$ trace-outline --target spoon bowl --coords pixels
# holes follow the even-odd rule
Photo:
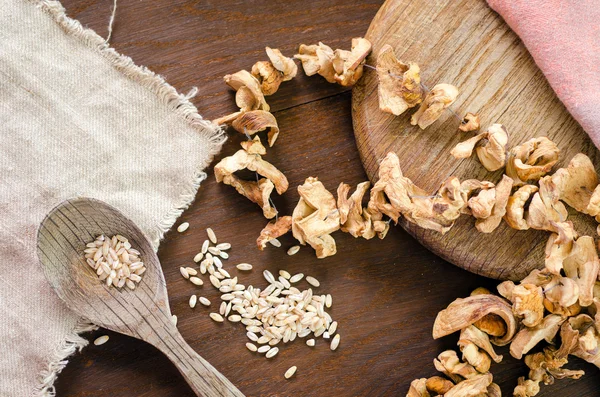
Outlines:
[[[161,350],[177,367],[197,394],[203,396],[244,396],[229,381],[190,347],[184,340],[173,323],[168,301],[166,285],[160,262],[149,240],[135,224],[116,209],[101,201],[88,198],[77,198],[62,202],[45,217],[38,230],[38,256],[49,283],[58,295],[71,310],[101,327],[146,341]],[[99,234],[109,237],[117,234],[126,237],[134,248],[138,250],[147,270],[134,290],[109,286],[97,276],[96,272],[87,263],[83,253],[87,244],[94,241]]]

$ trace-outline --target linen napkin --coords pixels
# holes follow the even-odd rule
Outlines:
[[[80,196],[95,197],[116,206],[140,226],[157,247],[162,236],[194,198],[200,183],[206,176],[202,171],[221,147],[223,135],[217,127],[201,118],[193,104],[160,77],[110,48],[100,36],[68,17],[59,2],[48,0],[0,0],[0,208],[0,352],[0,396],[54,396],[53,383],[69,355],[88,343],[77,334],[94,328],[65,307],[48,285],[36,257],[36,231],[45,214],[64,199]]]
[[[569,111],[589,135],[596,146],[600,147],[600,2],[596,0],[488,0],[488,4],[503,17],[508,24],[520,37],[549,82],[553,89]]]

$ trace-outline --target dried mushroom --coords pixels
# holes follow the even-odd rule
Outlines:
[[[449,391],[453,386],[454,388],[454,383],[442,377],[438,376],[434,376],[426,379],[426,388],[428,392],[434,393],[434,395],[442,395]]]
[[[253,140],[249,141],[244,141],[240,143],[240,144],[245,151],[249,154],[255,154],[264,155],[266,154],[266,150],[259,138],[258,136],[255,136]]]
[[[351,51],[336,49],[332,58],[332,62],[335,73],[334,81],[342,86],[352,86],[359,80],[363,73],[363,65],[365,59],[371,51],[371,43],[367,40],[363,38],[353,38],[352,41]]]
[[[496,193],[494,184],[487,181],[480,181],[475,179],[471,179],[461,182],[461,189],[465,201],[467,201],[467,206],[463,209],[463,213],[472,215],[477,218],[486,218],[490,216],[495,200]]]
[[[580,212],[585,212],[590,202],[593,193],[598,184],[598,177],[591,161],[586,155],[579,153],[573,157],[566,168],[558,169],[552,176],[552,181],[560,193],[560,199],[575,209]]]
[[[498,286],[498,292],[513,304],[512,308],[515,315],[522,319],[523,326],[532,327],[537,326],[542,321],[544,314],[544,310],[543,301],[544,297],[542,288],[533,284],[524,284],[516,285],[511,281],[505,281]]]
[[[252,108],[247,110],[262,110],[269,111],[270,109],[264,98],[260,83],[256,77],[246,70],[242,70],[233,74],[224,76],[224,82],[236,91],[239,91],[242,87],[246,87],[242,91],[247,98],[245,101],[248,103],[252,100]],[[238,101],[236,92],[236,102]]]
[[[508,142],[508,134],[506,128],[500,124],[493,124],[488,130],[458,144],[452,149],[451,154],[458,159],[470,157],[475,149],[480,162],[489,171],[495,171],[501,168],[505,165],[506,157],[506,146]]]
[[[367,208],[362,208],[362,202],[363,198],[370,186],[370,182],[363,182],[358,184],[354,193],[349,198],[350,185],[341,182],[337,190],[338,199],[337,200],[337,205],[340,215],[340,220],[341,230],[350,234],[355,238],[362,237],[366,239],[370,239],[377,235],[382,239],[389,228],[389,223],[375,219]]]
[[[267,224],[260,233],[260,235],[257,239],[257,245],[260,250],[263,250],[268,242],[269,241],[279,237],[287,233],[291,230],[292,220],[291,216],[284,216],[279,218],[274,222],[272,221]]]
[[[438,313],[433,328],[433,338],[437,339],[463,329],[473,324],[486,315],[492,313],[501,317],[507,327],[505,334],[493,338],[492,341],[495,345],[502,346],[510,343],[517,330],[517,320],[513,314],[511,306],[502,298],[492,295],[483,294],[455,300],[445,309]]]
[[[441,116],[442,112],[452,104],[456,99],[458,95],[458,89],[452,85],[443,83],[435,85],[432,89],[426,96],[418,110],[411,116],[411,125],[419,125],[420,129],[425,129],[436,121]]]
[[[539,230],[556,231],[555,227],[552,224],[552,222],[565,222],[567,218],[568,214],[567,210],[563,203],[559,201],[560,193],[557,189],[550,176],[546,176],[539,179],[539,191],[533,195],[528,210],[526,221],[530,228]]]
[[[372,213],[379,212],[388,216],[396,222],[401,214],[409,221],[421,227],[444,233],[449,230],[466,206],[465,196],[462,192],[460,183],[457,178],[452,177],[445,182],[434,196],[429,195],[417,186],[409,179],[403,176],[399,164],[399,158],[391,151],[381,163],[379,169],[379,179],[372,189],[368,208]]]
[[[246,134],[250,136],[264,130],[269,129],[268,136],[268,142],[270,147],[273,146],[279,134],[279,128],[275,117],[269,112],[261,110],[247,111],[241,115],[232,122],[232,127],[237,131],[243,134]]]
[[[548,271],[554,274],[559,275],[563,267],[563,262],[571,253],[574,242],[577,237],[577,234],[573,227],[573,225],[570,221],[564,222],[551,222],[550,223],[552,227],[557,233],[551,234],[546,245],[545,252],[545,266]]]
[[[558,160],[560,151],[554,142],[545,137],[534,138],[522,144],[512,148],[509,152],[506,170],[506,174],[513,179],[516,186],[524,185],[529,181],[536,181],[548,173]]]
[[[529,379],[519,378],[518,385],[514,390],[513,396],[522,397],[531,397],[537,395],[540,390],[540,383],[549,384],[553,384],[555,378],[559,379],[566,378],[578,379],[585,373],[582,371],[574,371],[561,368],[567,363],[566,358],[558,357],[556,349],[552,347],[547,347],[541,352],[525,356],[525,363],[530,368],[529,375]]]
[[[488,387],[492,384],[493,378],[490,373],[476,375],[459,383],[444,395],[444,397],[478,397],[482,395],[486,396]]]
[[[252,75],[259,81],[262,93],[266,96],[274,94],[278,90],[280,85],[283,81],[283,76],[274,66],[270,61],[259,61],[254,64],[251,71]]]
[[[540,324],[531,328],[523,328],[516,334],[510,345],[510,353],[515,358],[520,359],[538,343],[545,339],[548,343],[552,342],[561,325],[565,320],[565,318],[558,315],[551,314],[546,316]]]
[[[504,218],[508,225],[513,228],[519,230],[526,230],[530,228],[526,220],[526,211],[525,207],[532,196],[535,193],[539,190],[537,186],[531,185],[523,185],[513,195],[509,197],[507,204],[505,217]]]
[[[600,265],[595,243],[593,238],[589,236],[581,236],[574,243],[570,254],[563,262],[563,268],[566,276],[575,281],[579,288],[579,304],[584,307],[590,306],[593,302],[595,282],[597,280],[600,269]]]
[[[292,58],[286,57],[281,53],[279,49],[273,49],[267,46],[265,49],[268,57],[273,65],[277,70],[283,74],[283,81],[288,81],[295,77],[298,69],[296,64]]]
[[[458,344],[464,354],[463,348],[473,345],[482,350],[493,360],[497,363],[501,362],[503,357],[495,352],[489,338],[489,335],[479,329],[472,324],[461,331]],[[476,367],[477,366],[467,359],[468,362]],[[479,371],[483,373],[487,371]]]
[[[479,129],[480,127],[480,121],[479,116],[469,112],[465,116],[461,122],[460,127],[459,125],[459,130],[465,132],[475,131]]]
[[[381,49],[377,57],[378,94],[379,100],[379,107],[382,111],[390,113],[398,116],[408,109],[417,105],[422,102],[423,91],[420,80],[420,71],[419,66],[415,63],[405,64],[395,57],[394,50],[390,45],[386,44]]]
[[[243,143],[244,150],[240,150],[233,155],[222,159],[214,168],[215,177],[217,181],[234,187],[241,194],[262,207],[264,216],[268,219],[274,218],[278,212],[270,205],[270,195],[274,187],[279,194],[284,193],[288,187],[287,177],[271,164],[262,159],[260,153],[266,152],[260,141],[255,139],[251,144]],[[264,177],[255,181],[245,181],[236,176],[234,173],[244,169],[251,170]]]
[[[462,363],[458,357],[456,352],[452,350],[448,350],[439,354],[437,358],[433,360],[436,370],[444,374],[456,383],[460,382],[464,379],[468,379],[478,375],[479,373],[473,366],[467,363]]]
[[[336,246],[335,241],[330,234],[340,228],[340,214],[336,206],[336,200],[317,178],[310,177],[306,179],[304,184],[298,187],[298,192],[300,196],[299,201],[292,214],[292,231],[295,238],[303,245],[308,244],[315,249],[318,258],[323,258],[336,254]]]
[[[506,212],[506,207],[510,196],[513,180],[504,174],[502,179],[495,187],[495,201],[490,216],[484,219],[477,219],[475,225],[478,231],[485,233],[490,233],[498,227]]]
[[[412,381],[407,394],[406,397],[430,397],[430,395],[427,390],[426,385],[427,378],[422,378],[420,379],[416,379]]]
[[[367,40],[363,38],[354,38],[352,41],[352,47],[351,51],[341,50],[333,50],[328,46],[320,42],[316,45],[307,45],[301,44],[298,53],[294,57],[300,60],[306,75],[311,76],[317,73],[325,78],[329,83],[337,83],[343,86],[352,86],[362,76],[364,60],[371,50],[371,43]]]

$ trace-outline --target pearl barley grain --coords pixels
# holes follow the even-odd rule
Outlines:
[[[336,334],[334,338],[332,339],[331,343],[330,348],[332,351],[336,350],[339,345],[340,341],[340,334]]]
[[[97,346],[101,345],[105,343],[109,340],[109,336],[108,335],[104,335],[95,339],[93,343]]]
[[[185,232],[189,227],[189,223],[188,222],[184,222],[180,224],[177,229],[178,232],[181,233]]]
[[[285,372],[284,377],[287,379],[291,378],[296,372],[297,368],[296,366],[292,366]]]

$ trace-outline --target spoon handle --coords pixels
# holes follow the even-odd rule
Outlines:
[[[240,397],[245,397],[231,382],[191,348],[183,338],[175,326],[160,328],[148,341],[165,354],[176,366],[188,383],[198,396],[209,397],[227,397],[231,396]]]

